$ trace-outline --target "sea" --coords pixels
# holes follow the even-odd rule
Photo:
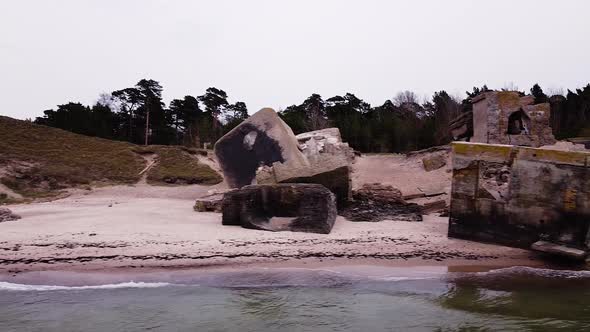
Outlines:
[[[15,280],[4,277],[0,283],[0,331],[289,331],[590,331],[590,272],[526,267],[497,268],[481,271],[461,271],[440,267],[413,267],[395,268],[364,266],[341,268],[239,268],[224,270],[184,270],[175,272],[165,271],[91,277],[87,274],[37,274]]]

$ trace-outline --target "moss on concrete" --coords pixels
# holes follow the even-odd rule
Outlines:
[[[518,93],[517,92],[509,91],[499,91],[497,94],[499,107],[502,109],[508,109],[519,108],[520,106],[520,97]]]

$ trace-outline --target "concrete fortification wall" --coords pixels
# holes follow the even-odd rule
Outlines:
[[[520,96],[518,92],[506,91],[494,91],[481,94],[473,99],[473,135],[471,142],[495,144],[505,144],[538,147],[555,143],[550,124],[550,107],[549,103],[535,104],[533,96]]]
[[[453,143],[453,172],[450,213],[449,236],[527,248],[537,241],[542,240],[584,250],[590,245],[588,230],[590,222],[590,152],[570,152],[504,145],[465,143]]]

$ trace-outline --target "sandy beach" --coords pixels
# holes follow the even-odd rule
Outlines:
[[[223,188],[223,183],[212,187],[199,185],[167,187],[139,183],[133,186],[116,186],[74,191],[69,197],[55,201],[7,206],[14,212],[21,215],[22,219],[0,224],[0,273],[11,274],[26,271],[59,270],[96,270],[128,268],[189,267],[221,266],[247,264],[311,265],[321,263],[408,265],[490,265],[499,266],[540,264],[530,251],[447,238],[448,218],[431,215],[424,216],[424,222],[386,221],[375,223],[351,222],[339,216],[330,235],[287,232],[268,232],[221,225],[221,213],[198,213],[193,211],[194,199],[206,194],[209,190]],[[377,155],[361,158],[355,165],[354,184],[385,179],[387,183],[397,184],[405,194],[425,185],[444,187],[450,177],[445,168],[427,173],[419,170],[419,158]],[[405,164],[403,168],[397,168],[401,162]]]

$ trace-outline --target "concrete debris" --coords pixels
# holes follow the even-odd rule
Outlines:
[[[423,204],[422,205],[422,214],[428,214],[437,213],[446,214],[448,210],[447,204],[445,200],[435,200],[437,201],[427,202]]]
[[[0,222],[12,221],[17,220],[21,218],[19,215],[13,214],[11,210],[7,208],[4,208],[0,207]]]
[[[313,162],[314,159],[323,154],[345,158],[351,165],[355,160],[355,151],[348,144],[343,142],[338,128],[327,128],[324,129],[303,133],[296,136],[301,150],[308,159]]]
[[[423,158],[422,161],[424,169],[428,172],[439,169],[445,166],[446,164],[447,155],[446,154],[442,154],[438,153],[440,154],[433,154]]]
[[[537,241],[531,245],[531,249],[537,251],[553,255],[569,258],[575,260],[584,260],[587,255],[586,251],[557,244],[545,241]]]
[[[369,184],[365,184],[359,189],[354,191],[354,200],[369,200],[387,204],[392,203],[396,203],[405,204],[402,194],[400,190],[389,185],[384,185],[377,183],[373,183]]]
[[[222,212],[222,204],[225,193],[232,191],[233,189],[228,190],[212,190],[206,195],[195,200],[195,204],[193,208],[196,212]]]
[[[275,184],[271,185],[251,185],[226,193],[222,205],[222,224],[241,226],[245,228],[273,231],[282,231],[305,232],[329,234],[335,221],[337,213],[334,194],[322,185],[316,184]]]
[[[377,222],[385,220],[406,221],[422,221],[422,210],[419,205],[405,202],[402,197],[401,191],[391,186],[384,185],[373,183],[375,184],[366,184],[358,190],[353,191],[353,197],[355,199],[344,208],[339,213],[350,221],[373,222]]]

